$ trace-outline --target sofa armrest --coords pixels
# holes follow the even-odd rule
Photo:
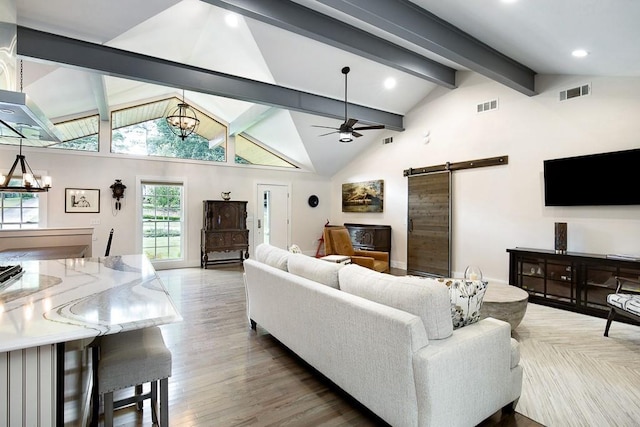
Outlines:
[[[360,256],[351,256],[351,262],[358,265],[371,269],[373,269],[374,265],[374,258],[372,257]]]
[[[389,253],[387,252],[377,251],[355,250],[354,251],[355,256],[370,257],[376,260],[384,261],[388,263],[389,261]]]
[[[488,318],[456,330],[451,337],[439,340],[430,340],[429,345],[419,350],[414,356],[414,370],[418,400],[420,425],[476,425],[498,410],[519,398],[522,385],[522,369],[521,365],[511,368],[511,329],[508,323],[492,318]],[[460,396],[466,396],[461,405]]]

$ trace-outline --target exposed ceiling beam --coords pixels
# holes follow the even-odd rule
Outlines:
[[[205,2],[257,20],[319,41],[424,79],[448,88],[455,88],[455,76],[456,70],[425,57],[381,38],[340,21],[293,2],[285,0],[202,0]]]
[[[248,109],[229,124],[229,135],[235,135],[243,132],[263,120],[274,114],[277,110],[274,108],[264,105],[260,105],[256,104]]]
[[[104,79],[104,76],[96,73],[90,73],[89,76],[94,97],[98,109],[100,120],[105,121],[109,121],[109,107],[108,103],[106,87]]]
[[[326,117],[343,120],[344,101],[205,69],[136,53],[18,26],[17,37],[17,55],[62,64],[102,73],[106,75],[157,84],[255,103]],[[398,114],[349,103],[350,116],[366,123],[383,124],[388,130],[403,131],[403,116]]]
[[[316,0],[319,2],[354,17],[364,22],[470,69],[529,96],[535,95],[534,84],[535,72],[525,66],[493,49],[480,41],[408,0]]]

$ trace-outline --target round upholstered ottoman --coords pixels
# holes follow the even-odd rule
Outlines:
[[[480,313],[480,319],[491,317],[508,322],[513,330],[519,325],[525,315],[528,301],[528,293],[520,288],[515,286],[489,283],[483,299],[483,304]]]

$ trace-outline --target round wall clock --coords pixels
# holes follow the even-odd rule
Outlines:
[[[319,203],[319,199],[316,195],[312,195],[308,198],[308,202],[309,206],[313,207],[317,207]]]

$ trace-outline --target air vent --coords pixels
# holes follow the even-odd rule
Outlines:
[[[477,105],[477,112],[480,113],[488,111],[497,109],[498,107],[498,101],[499,100],[496,99],[488,101],[478,104]]]
[[[561,91],[559,95],[560,97],[560,101],[564,101],[573,98],[589,95],[591,92],[590,84],[586,84],[581,86],[580,86]]]
[[[392,143],[393,141],[393,137],[387,137],[382,140],[383,145]]]

